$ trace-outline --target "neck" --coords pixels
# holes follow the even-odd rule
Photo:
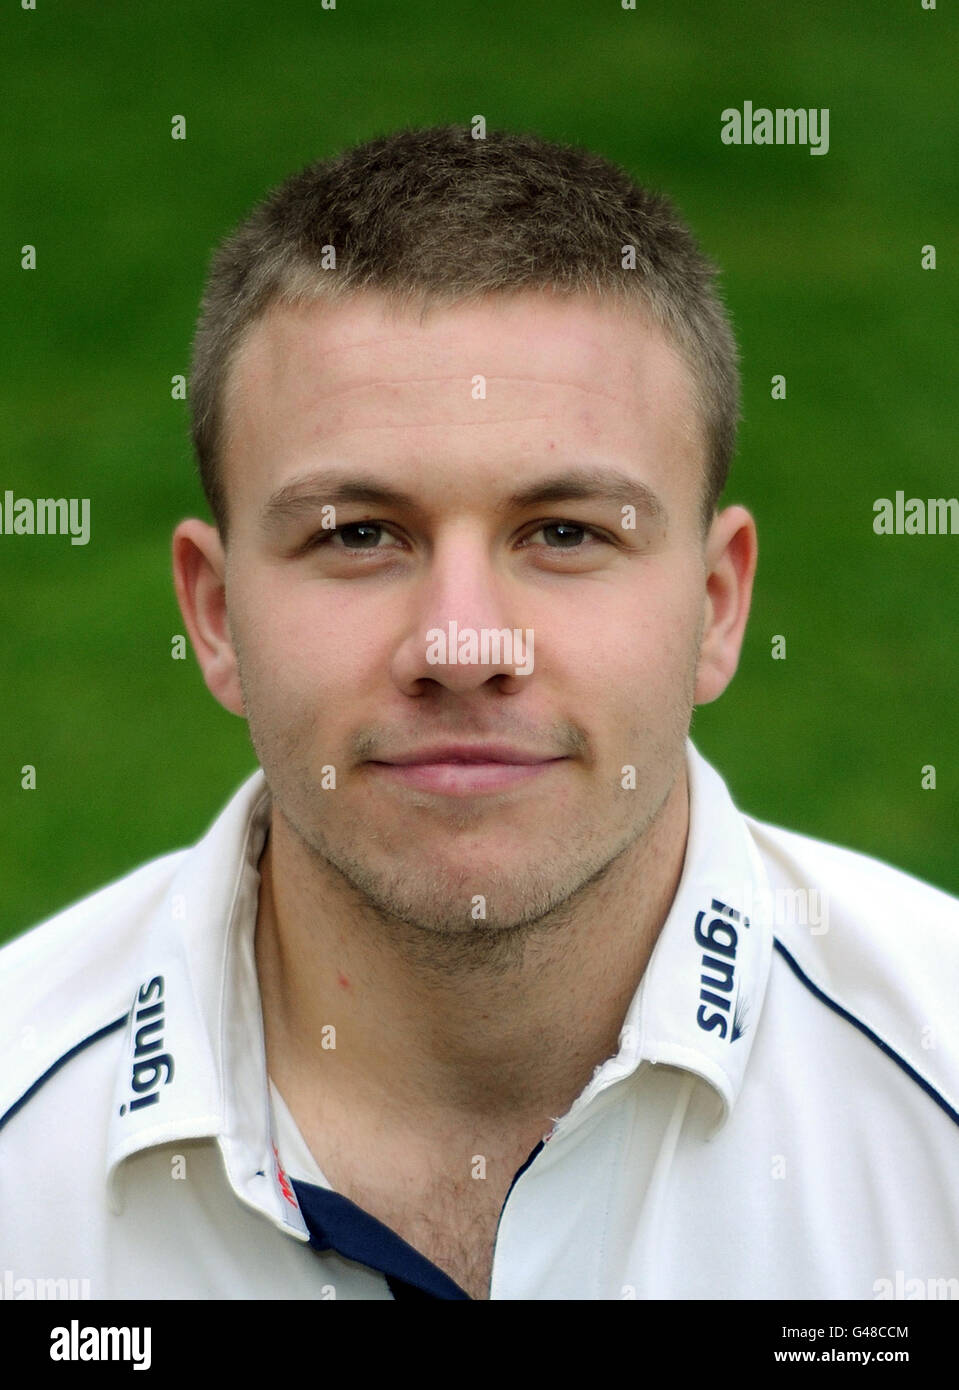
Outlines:
[[[601,1062],[617,1051],[619,1030],[669,910],[681,875],[688,829],[688,789],[685,768],[643,836],[558,909],[531,925],[497,933],[483,927],[464,938],[444,937],[411,924],[384,920],[334,868],[311,853],[273,805],[270,836],[260,863],[261,883],[255,943],[270,1075],[295,1114],[319,1091],[381,1116],[429,1117],[440,1123],[482,1119],[493,1125],[527,1124],[564,1114]]]

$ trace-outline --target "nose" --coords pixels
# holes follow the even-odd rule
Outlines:
[[[393,677],[398,686],[407,694],[422,693],[422,681],[431,681],[454,692],[467,693],[498,677],[515,679],[517,691],[532,670],[533,630],[523,624],[508,577],[497,571],[487,538],[460,529],[434,548],[429,567],[411,597],[408,624],[393,657]]]

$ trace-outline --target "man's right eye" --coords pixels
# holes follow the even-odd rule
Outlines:
[[[379,548],[376,543],[379,534],[384,533],[385,528],[381,524],[370,522],[348,524],[340,527],[323,529],[314,536],[308,544],[307,549],[330,543],[334,538],[339,537],[342,543],[342,548],[350,549],[371,550]]]

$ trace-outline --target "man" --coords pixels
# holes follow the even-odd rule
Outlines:
[[[223,707],[246,719],[260,766],[196,848],[157,860],[13,943],[0,955],[5,1036],[0,1161],[3,1251],[18,1276],[88,1277],[93,1297],[556,1299],[882,1297],[898,1281],[959,1280],[959,1054],[951,1021],[959,972],[956,901],[886,865],[746,818],[687,738],[694,706],[717,699],[736,671],[757,559],[756,526],[741,506],[717,510],[734,446],[739,394],[735,347],[708,265],[672,207],[599,158],[527,137],[446,129],[399,132],[301,172],[264,201],[216,254],[197,330],[191,385],[194,445],[216,524],[183,521],[172,545],[177,598],[208,688]]]

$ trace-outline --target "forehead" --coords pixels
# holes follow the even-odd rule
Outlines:
[[[638,306],[534,292],[420,310],[395,308],[370,292],[335,302],[272,306],[251,328],[234,362],[226,395],[224,482],[232,521],[254,513],[278,487],[331,462],[390,471],[394,478],[453,500],[493,496],[564,462],[625,467],[664,497],[670,510],[697,512],[703,484],[704,448],[688,367]]]

